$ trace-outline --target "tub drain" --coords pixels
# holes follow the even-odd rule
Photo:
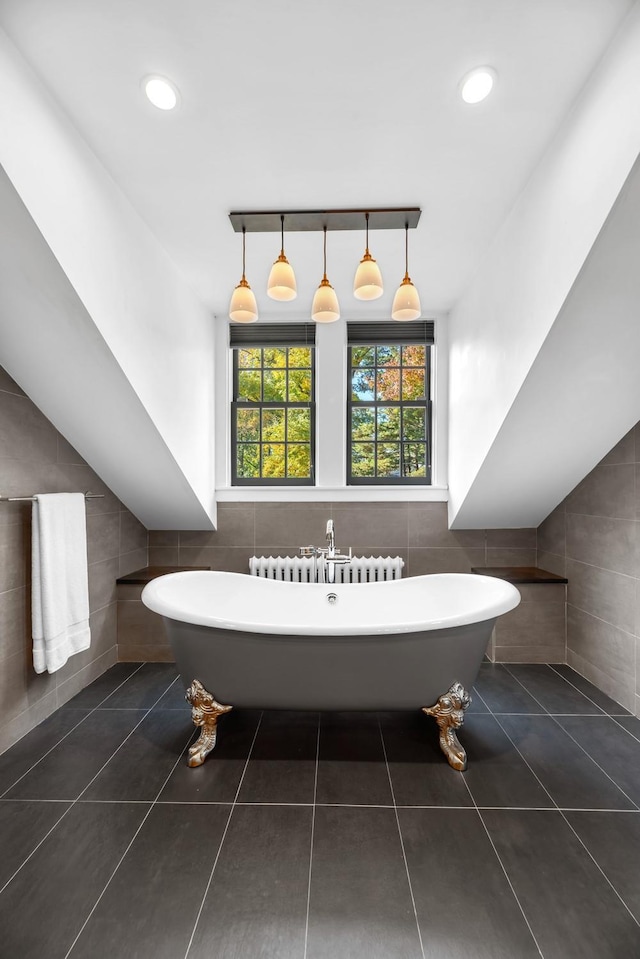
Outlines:
[[[329,604],[334,605],[338,600],[338,595],[332,592],[327,594],[326,598]]]

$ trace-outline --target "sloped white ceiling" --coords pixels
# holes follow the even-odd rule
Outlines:
[[[9,180],[0,167],[0,215],[5,228],[0,233],[0,355],[3,365],[59,430],[72,442],[102,479],[148,528],[211,529],[212,516],[197,499],[190,483],[76,293]],[[24,495],[33,491],[3,490],[3,495]]]
[[[6,249],[0,293],[1,362],[34,401],[147,527],[210,528],[215,518],[213,434],[213,324],[211,316],[189,288],[161,246],[9,41],[0,33],[0,161],[6,174],[3,184],[2,242]]]
[[[229,209],[416,204],[425,212],[411,240],[411,273],[420,290],[425,314],[451,309],[451,517],[456,526],[530,525],[561,493],[571,469],[538,496],[539,483],[515,439],[531,420],[535,372],[556,367],[568,296],[632,165],[638,102],[613,110],[621,140],[608,143],[611,167],[597,168],[579,150],[562,154],[546,198],[553,222],[553,188],[588,185],[589,171],[607,182],[592,184],[599,202],[581,218],[577,203],[560,204],[555,213],[562,237],[581,234],[569,261],[552,253],[562,246],[531,243],[530,221],[513,216],[533,183],[546,177],[544,160],[586,96],[607,115],[612,88],[593,80],[608,62],[611,77],[621,80],[638,32],[638,5],[629,0],[462,1],[449,5],[410,0],[403,9],[385,2],[373,18],[369,5],[329,0],[311,26],[306,7],[283,0],[222,5],[195,0],[186,7],[169,1],[3,0],[0,20],[14,44],[0,34],[0,160],[7,173],[2,199],[23,240],[3,266],[5,286],[0,293],[3,357],[10,372],[134,512],[150,527],[206,528],[215,521],[213,443],[213,313],[223,317],[239,268],[239,242],[226,220]],[[351,282],[363,238],[346,233],[330,238],[330,275],[348,317],[387,317],[396,282],[403,275],[403,244],[392,234],[378,234],[370,245],[383,267],[388,290],[373,308],[352,299]],[[286,249],[298,272],[300,298],[287,316],[304,319],[319,276],[321,242],[316,235],[290,235]],[[456,86],[463,73],[482,62],[496,67],[500,79],[494,95],[475,109],[461,103]],[[248,264],[263,316],[283,311],[260,293],[276,251],[272,236],[251,235]],[[161,115],[146,103],[139,87],[142,75],[167,73],[182,90],[180,110]],[[579,471],[599,458],[606,433],[614,444],[630,414],[618,404],[588,455],[575,456]],[[519,254],[520,263],[544,263],[522,283],[505,258],[492,258],[496,242]],[[524,337],[510,337],[508,312],[536,314]],[[55,356],[67,375],[48,389],[44,384]],[[474,342],[490,354],[489,373],[476,365]],[[563,383],[546,378],[545,390],[555,390],[561,420]],[[556,449],[541,429],[539,458]],[[56,319],[55,335],[47,325],[47,308]],[[613,227],[612,236],[625,243],[624,230]],[[578,200],[589,206],[592,198],[586,189]],[[26,340],[20,314],[30,318]]]
[[[484,257],[476,277],[452,312],[450,325],[449,520],[457,528],[480,528],[488,526],[536,526],[640,417],[640,406],[634,358],[637,335],[639,208],[633,177],[624,187],[640,151],[640,7],[636,7],[601,61]],[[593,363],[597,368],[602,395],[593,395]]]

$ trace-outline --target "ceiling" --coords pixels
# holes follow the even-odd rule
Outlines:
[[[0,25],[35,70],[205,305],[216,315],[226,316],[230,294],[240,275],[240,241],[227,219],[230,210],[419,206],[424,210],[417,230],[410,233],[410,273],[419,289],[425,314],[449,310],[468,286],[486,250],[634,0],[404,0],[394,3],[330,0],[315,8],[294,0],[237,0],[225,4],[202,0],[0,0]],[[404,269],[404,236],[387,231],[370,235],[370,250],[380,263],[386,283],[385,297],[369,306],[352,298],[352,276],[363,249],[363,236],[347,232],[328,236],[328,273],[347,317],[386,317]],[[287,236],[284,244],[298,277],[299,298],[291,304],[275,305],[265,294],[268,271],[279,250],[274,234],[253,234],[247,237],[247,276],[257,295],[261,314],[306,317],[321,274],[322,236],[306,233]],[[467,106],[458,95],[458,82],[469,69],[486,63],[499,73],[496,91],[482,104]],[[156,110],[144,98],[139,81],[151,72],[168,76],[181,90],[181,107],[170,114]]]

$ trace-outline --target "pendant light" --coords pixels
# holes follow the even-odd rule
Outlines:
[[[242,228],[243,239],[242,246],[242,276],[240,282],[235,288],[231,298],[229,309],[229,316],[232,321],[242,323],[251,323],[257,321],[258,317],[258,310],[255,296],[248,283],[245,276],[245,238],[246,230],[244,226]]]
[[[289,301],[295,299],[297,295],[297,290],[296,281],[293,269],[286,258],[284,251],[284,215],[281,214],[281,251],[279,257],[273,264],[269,277],[267,294],[273,299],[279,301]]]
[[[324,252],[324,266],[323,277],[320,284],[315,293],[312,305],[312,318],[315,322],[326,323],[337,321],[340,317],[340,311],[337,296],[327,277],[326,270],[326,249],[327,229],[326,224],[323,228],[324,234],[324,242],[323,246]]]
[[[371,255],[368,248],[369,213],[366,212],[366,242],[365,253],[358,267],[355,275],[353,292],[355,297],[361,300],[374,300],[383,295],[383,285],[381,273],[376,261]]]
[[[398,288],[394,297],[392,309],[392,319],[398,321],[409,321],[419,318],[421,314],[421,306],[418,292],[411,280],[408,273],[408,222],[405,225],[405,275],[400,286]]]

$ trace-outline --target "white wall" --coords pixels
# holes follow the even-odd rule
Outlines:
[[[168,495],[156,524],[168,529],[179,521],[183,528],[210,526],[215,517],[214,446],[214,349],[213,320],[186,283],[151,232],[4,34],[0,33],[0,163],[85,309],[85,323],[91,323],[107,348],[103,355],[105,370],[108,354],[113,374],[112,383],[103,382],[102,405],[119,404],[117,381],[124,381],[146,414],[151,446],[164,445],[164,452],[155,465],[160,489],[167,465],[182,477],[181,503]],[[38,364],[6,361],[8,370],[88,460],[86,438],[102,429],[100,418],[89,421],[89,408],[81,396],[69,396],[66,405],[56,396],[56,417],[51,416],[46,388],[30,373]],[[132,437],[139,454],[120,466],[120,476],[111,478],[110,486],[147,526],[153,518],[140,508],[136,459],[151,455],[143,433]],[[70,348],[79,367],[88,362],[80,339],[39,337],[36,325],[29,346],[33,358],[47,344],[50,368],[63,367]],[[5,343],[20,336],[21,317],[13,299],[11,314],[1,316]],[[125,433],[143,427],[124,416],[118,428]],[[140,463],[141,475],[155,464]],[[175,486],[167,474],[167,487]],[[191,511],[191,523],[183,525]],[[38,311],[31,311],[33,324]],[[99,473],[98,462],[90,462]],[[109,452],[105,437],[102,446]]]
[[[449,445],[450,524],[456,527],[517,526],[535,525],[544,517],[548,502],[553,507],[567,491],[560,479],[542,491],[532,462],[525,471],[526,494],[509,503],[515,488],[509,461],[516,453],[495,441],[639,153],[640,134],[640,7],[635,6],[574,106],[481,263],[475,279],[452,313],[450,326]],[[557,417],[562,417],[562,383],[545,383],[555,393]],[[526,515],[519,505],[526,499],[531,507]],[[478,485],[481,471],[492,480]],[[525,420],[511,434],[519,436]],[[537,454],[549,456],[546,447]]]
[[[479,514],[489,527],[537,526],[637,422],[640,415],[640,377],[638,373],[640,346],[640,165],[638,161],[558,316],[531,367],[456,517],[460,528],[467,528]]]

